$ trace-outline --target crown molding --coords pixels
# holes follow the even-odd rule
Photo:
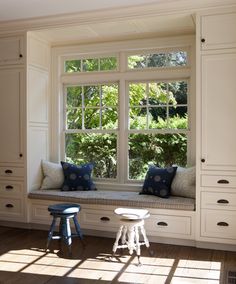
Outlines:
[[[212,8],[231,7],[236,5],[236,0],[171,0],[164,3],[149,4],[117,8],[99,10],[88,12],[75,13],[71,14],[66,14],[35,18],[31,18],[23,20],[17,20],[0,22],[0,34],[10,33],[14,33],[32,31],[42,29],[57,28],[76,25],[82,25],[117,21],[121,21],[129,19],[153,16],[158,16],[168,14],[183,13],[193,13],[207,9]]]

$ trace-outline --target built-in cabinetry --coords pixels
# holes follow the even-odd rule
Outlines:
[[[24,126],[25,116],[25,86],[24,43],[24,36],[15,36],[0,38],[0,94],[1,98],[0,109],[0,130],[1,134],[0,145],[0,220],[9,221],[26,221],[25,198],[24,190],[25,186],[25,130]]]
[[[198,120],[198,131],[197,135],[198,139],[197,182],[197,208],[198,222],[197,237],[199,241],[205,241],[216,243],[236,244],[236,157],[235,153],[236,137],[235,127],[236,117],[236,37],[235,29],[236,23],[236,11],[231,9],[230,11],[216,11],[210,14],[203,14],[199,15],[197,23],[198,27],[197,32],[197,72],[198,77],[197,86],[198,90],[197,95],[198,102],[197,106]]]

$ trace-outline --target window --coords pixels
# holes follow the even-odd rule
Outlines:
[[[161,167],[177,164],[181,166],[187,166],[189,158],[189,147],[191,138],[190,86],[191,74],[190,70],[189,49],[176,49],[172,48],[171,51],[131,52],[120,51],[116,56],[104,55],[100,56],[66,57],[63,60],[64,71],[61,77],[64,88],[64,96],[63,103],[64,107],[63,152],[66,161],[78,164],[89,162],[94,163],[94,178],[105,183],[110,181],[116,184],[132,184],[144,179],[149,164],[155,164]],[[108,71],[105,76],[103,71]]]

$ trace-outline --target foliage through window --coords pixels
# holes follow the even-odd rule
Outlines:
[[[80,72],[84,72],[103,71],[113,71],[117,69],[117,58],[115,57],[103,57],[99,58],[89,58],[83,59],[67,60],[65,61],[64,68],[66,73]]]
[[[94,163],[94,177],[101,179],[116,179],[124,184],[128,180],[139,180],[144,179],[149,164],[154,164],[161,167],[177,164],[183,166],[187,166],[187,150],[190,131],[189,122],[189,93],[188,78],[181,79],[153,80],[158,69],[152,71],[152,79],[148,80],[146,75],[141,79],[135,81],[125,80],[126,88],[119,89],[120,80],[118,67],[117,63],[118,57],[103,57],[97,58],[65,61],[65,69],[67,73],[80,72],[88,72],[82,76],[87,83],[67,83],[64,88],[65,137],[65,155],[66,161],[77,164],[90,162]],[[156,53],[145,55],[127,56],[128,64],[134,73],[138,68],[144,68],[143,72],[135,72],[141,76],[145,73],[145,68],[152,67],[175,67],[187,65],[187,51],[177,51],[176,52]],[[97,78],[92,71],[102,71],[104,70],[114,70],[118,71],[113,77],[116,78],[113,82],[97,83]],[[128,77],[128,72],[123,71],[122,78]],[[124,169],[118,164],[123,160]],[[178,72],[179,68],[174,68],[174,72]],[[125,108],[121,102],[126,102]],[[126,172],[121,174],[118,170]],[[120,176],[125,178],[121,181]],[[80,82],[84,81],[80,77]]]
[[[160,53],[144,54],[132,55],[128,56],[128,68],[131,69],[137,69],[150,68],[157,67],[155,68],[166,67],[173,67],[186,66],[187,64],[187,52],[183,51],[177,51],[179,52]]]

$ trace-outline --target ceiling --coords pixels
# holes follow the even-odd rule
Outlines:
[[[85,12],[92,11],[108,9],[123,7],[129,7],[134,5],[153,4],[164,3],[176,1],[180,0],[0,0],[0,21],[6,21],[27,19],[31,18],[40,17],[60,15],[64,14]]]

